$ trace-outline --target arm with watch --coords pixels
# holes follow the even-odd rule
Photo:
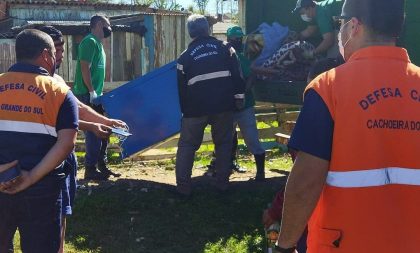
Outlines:
[[[304,152],[300,151],[294,164],[286,185],[285,196],[281,227],[278,240],[275,249],[274,253],[292,253],[296,252],[296,244],[304,231],[311,215],[316,206],[324,186],[328,172],[330,162]]]

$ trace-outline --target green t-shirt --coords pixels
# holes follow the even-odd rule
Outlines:
[[[246,79],[250,76],[251,72],[251,61],[243,54],[245,53],[237,53],[238,57],[241,67],[242,73],[245,79]],[[252,89],[250,89],[245,92],[245,102],[244,109],[246,109],[254,106],[255,104],[255,100],[253,94]]]
[[[98,95],[102,94],[105,78],[106,55],[101,41],[93,35],[89,34],[83,39],[78,48],[78,57],[75,76],[74,83],[73,91],[75,95],[80,95],[89,93],[85,83],[82,76],[81,67],[80,61],[82,60],[90,63],[90,67],[91,79],[93,87]]]
[[[330,32],[333,32],[334,30],[333,16],[339,16],[341,13],[342,8],[344,1],[345,0],[323,0],[325,1],[318,2],[316,8],[316,25],[318,26],[320,34],[323,35]]]

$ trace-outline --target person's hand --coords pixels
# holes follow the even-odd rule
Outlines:
[[[13,180],[8,182],[2,183],[0,183],[0,192],[2,192],[8,194],[15,194],[27,189],[28,188],[37,181],[32,178],[32,174],[30,172],[22,170],[20,176]]]
[[[235,98],[235,106],[237,110],[242,110],[244,108],[245,104],[245,99],[243,98]]]
[[[126,123],[123,121],[116,119],[110,119],[108,126],[113,127],[123,128],[127,128],[128,127]]]
[[[0,173],[1,173],[17,165],[18,163],[18,161],[17,160],[4,164],[0,165]]]
[[[302,55],[304,55],[302,56],[306,59],[314,59],[315,57],[315,51],[313,50],[305,50]]]
[[[92,123],[90,126],[90,131],[94,133],[98,138],[104,139],[108,138],[111,134],[111,129],[110,127],[103,124],[97,123]]]
[[[266,209],[263,213],[262,221],[264,225],[264,226],[266,229],[270,227],[270,226],[276,222],[276,220],[271,217],[269,213],[269,209]]]
[[[94,102],[98,97],[97,93],[95,92],[97,91],[91,91],[89,92],[90,98],[90,103],[93,104],[94,104]]]

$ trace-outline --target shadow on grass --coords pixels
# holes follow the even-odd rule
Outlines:
[[[281,174],[285,176],[288,176],[290,173],[290,171],[278,169],[269,169],[269,171]]]
[[[263,229],[261,223],[262,210],[270,203],[277,190],[285,186],[286,177],[272,178],[263,183],[251,182],[233,182],[229,191],[222,194],[217,192],[212,185],[212,179],[208,177],[194,178],[194,191],[191,199],[183,200],[173,193],[174,186],[148,181],[123,179],[113,182],[105,182],[93,187],[83,187],[78,193],[74,214],[68,221],[68,228],[67,239],[78,251],[89,252],[143,252],[147,253],[162,252],[188,253],[209,252],[231,252],[235,253],[246,252],[263,252]]]

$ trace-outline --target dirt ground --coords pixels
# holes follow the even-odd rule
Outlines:
[[[113,177],[108,178],[110,183],[125,179],[153,182],[169,185],[175,185],[176,180],[175,175],[174,165],[170,164],[163,164],[139,162],[126,162],[116,165],[111,165],[110,167],[113,172],[120,173],[122,176],[117,178]],[[206,184],[212,181],[212,176],[206,175],[207,167],[203,166],[193,167],[192,174],[193,181],[197,181]],[[243,173],[234,172],[230,177],[230,182],[244,182],[252,180],[255,176],[255,168],[247,168],[247,172]],[[265,174],[267,179],[273,178],[284,177],[288,175],[288,171],[280,169],[267,168]],[[87,182],[83,180],[84,174],[84,169],[82,166],[78,171],[78,178],[81,184],[95,184],[95,182]]]

